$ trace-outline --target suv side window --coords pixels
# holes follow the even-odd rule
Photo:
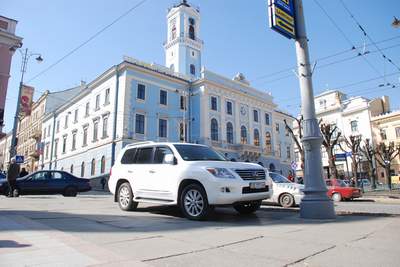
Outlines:
[[[132,148],[134,149],[130,149],[126,150],[121,160],[121,164],[134,164],[135,162],[135,160],[136,148]]]
[[[173,152],[167,147],[156,147],[156,149],[154,155],[154,163],[156,164],[160,164],[164,163],[163,160],[165,155],[169,154],[173,154]]]
[[[136,164],[150,164],[152,163],[153,151],[153,147],[145,147],[147,148],[142,148],[138,149],[138,151],[136,157]]]

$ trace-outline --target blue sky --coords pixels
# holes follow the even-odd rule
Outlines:
[[[200,7],[202,17],[200,38],[204,40],[204,50],[202,56],[202,62],[206,68],[231,78],[238,72],[242,72],[255,88],[271,92],[278,106],[294,115],[299,113],[300,98],[298,80],[291,69],[274,76],[269,74],[296,66],[294,41],[285,38],[270,29],[268,25],[268,14],[265,0],[227,0],[209,1],[191,0],[192,4]],[[391,97],[392,109],[398,109],[400,105],[400,72],[383,58],[373,45],[361,47],[360,51],[369,51],[369,55],[357,57],[357,51],[351,51],[351,44],[362,46],[371,42],[362,33],[338,0],[303,0],[305,12],[311,59],[317,60],[313,78],[315,94],[328,89],[341,89],[349,95],[362,95],[369,98],[387,95]],[[166,9],[177,1],[165,0],[148,0],[144,4],[125,17],[58,65],[29,83],[36,88],[35,99],[46,90],[62,90],[79,84],[81,80],[90,81],[110,67],[121,62],[123,54],[148,62],[164,63],[164,51],[162,44],[166,38]],[[41,53],[45,61],[39,65],[32,59],[29,64],[25,82],[56,61],[127,10],[139,2],[138,0],[88,1],[74,0],[56,1],[52,0],[30,1],[3,1],[0,14],[18,20],[17,34],[23,37],[24,48]],[[394,16],[400,17],[400,1],[396,0],[377,1],[373,0],[344,0],[345,4],[373,40],[393,62],[400,66],[400,28],[396,29],[390,26]],[[17,89],[20,78],[21,57],[18,52],[14,55],[12,66],[6,105],[5,123],[7,131],[11,129],[17,94]],[[347,40],[322,11],[316,1],[323,7],[349,40]],[[348,52],[324,60],[320,58],[347,50]],[[396,89],[390,86],[378,87],[384,83],[396,84]],[[380,78],[351,86],[354,83],[380,77]],[[331,64],[338,61],[342,63]]]

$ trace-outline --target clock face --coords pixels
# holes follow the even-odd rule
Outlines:
[[[243,105],[240,109],[241,114],[244,116],[246,115],[246,109]]]

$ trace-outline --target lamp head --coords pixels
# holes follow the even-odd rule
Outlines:
[[[40,63],[44,60],[43,59],[40,54],[37,58],[36,56],[36,60],[39,64]]]

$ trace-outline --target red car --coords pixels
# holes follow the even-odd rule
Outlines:
[[[331,180],[326,180],[326,184],[328,188],[328,193],[327,191],[328,197],[329,197],[333,200],[338,202],[342,200],[350,200],[352,199],[361,197],[361,190],[358,188],[352,187],[345,184],[342,180],[336,179],[329,179]]]

